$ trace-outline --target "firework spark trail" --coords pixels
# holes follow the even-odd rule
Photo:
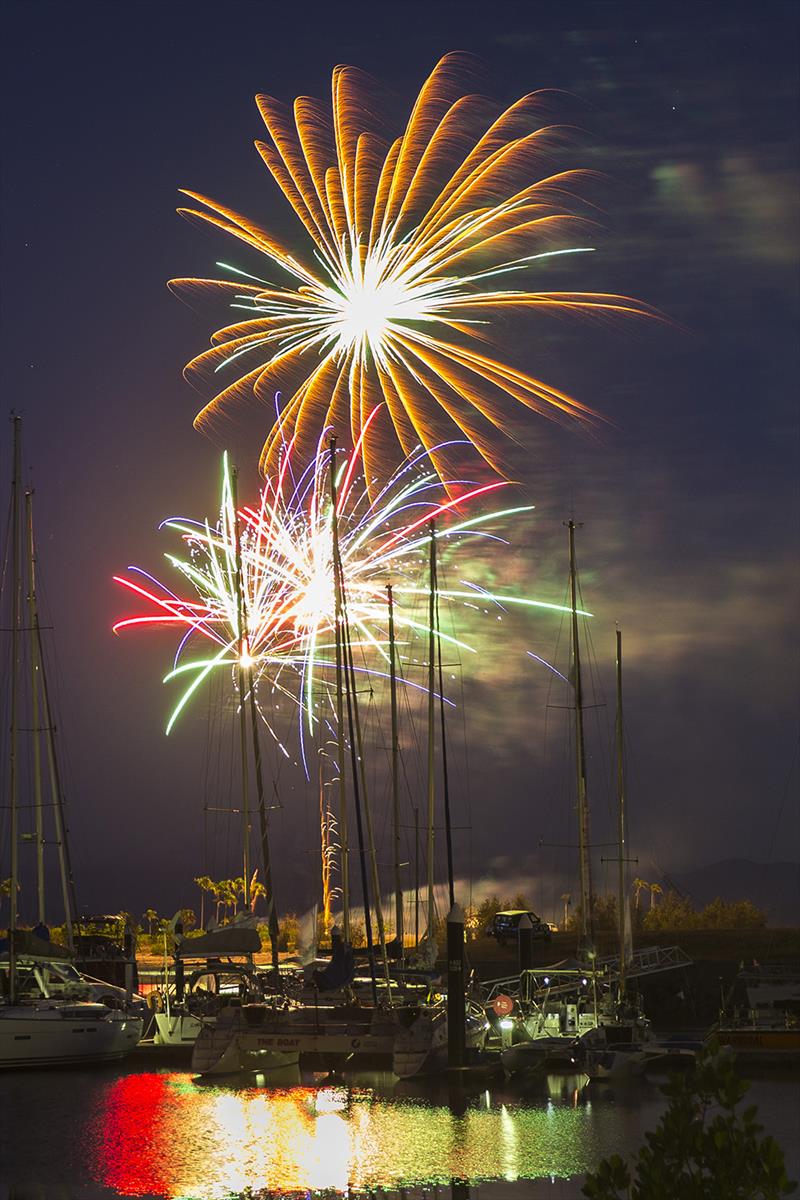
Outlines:
[[[217,524],[171,518],[161,524],[181,535],[187,555],[165,554],[168,562],[194,590],[194,598],[184,598],[139,567],[114,580],[148,605],[148,611],[118,620],[114,632],[133,627],[175,627],[182,633],[173,667],[164,682],[189,679],[169,719],[167,733],[203,682],[221,667],[233,675],[243,659],[251,669],[256,689],[262,683],[299,706],[301,744],[326,715],[315,715],[315,689],[329,700],[335,663],[335,608],[330,483],[331,453],[321,442],[316,456],[305,469],[295,471],[289,445],[275,477],[266,480],[257,506],[241,505],[237,514],[227,455],[223,460],[222,498]],[[428,590],[418,583],[430,537],[430,521],[439,520],[436,537],[456,548],[463,537],[486,536],[480,527],[532,509],[523,504],[469,517],[463,510],[478,497],[509,486],[504,480],[479,486],[455,479],[440,481],[426,453],[418,447],[372,499],[363,479],[362,440],[352,452],[340,451],[336,462],[339,541],[353,642],[365,656],[364,672],[387,678],[388,652],[386,584],[392,581],[396,598],[395,623],[405,647],[429,632],[426,623],[415,618],[413,605]],[[440,590],[442,598],[462,602],[479,597],[487,603],[567,611],[563,606],[495,593],[471,582],[466,590]],[[237,525],[239,534],[246,627],[240,630],[237,584]],[[436,635],[457,649],[471,652],[473,648],[454,636],[440,632]],[[262,716],[278,744],[283,746],[262,707]],[[426,690],[406,678],[405,688]],[[198,657],[195,652],[201,646],[210,650]]]
[[[468,57],[452,53],[441,59],[423,86],[402,135],[389,143],[380,137],[371,82],[362,71],[344,66],[334,69],[331,108],[301,96],[290,110],[267,95],[256,99],[271,141],[255,143],[264,162],[303,225],[312,251],[304,260],[253,221],[197,192],[183,193],[202,207],[180,209],[181,214],[232,234],[278,267],[277,283],[220,263],[234,278],[226,280],[176,279],[169,285],[178,293],[220,295],[244,317],[213,334],[211,348],[187,365],[187,378],[214,396],[195,418],[196,427],[206,428],[232,404],[253,397],[269,405],[277,389],[289,397],[263,443],[262,473],[272,475],[286,440],[310,454],[321,427],[349,428],[353,444],[365,433],[362,452],[369,489],[398,458],[396,442],[367,429],[367,417],[381,399],[388,407],[394,434],[405,456],[421,443],[442,480],[450,473],[452,438],[466,438],[492,470],[502,475],[495,435],[507,422],[509,400],[552,418],[591,419],[591,410],[559,389],[484,353],[489,320],[507,310],[606,315],[653,315],[654,310],[631,298],[610,294],[516,289],[510,283],[556,256],[588,253],[593,222],[579,212],[576,191],[591,173],[549,166],[571,131],[543,123],[544,93],[527,94],[503,112],[462,88]]]

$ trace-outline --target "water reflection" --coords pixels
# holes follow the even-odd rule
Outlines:
[[[235,1089],[195,1085],[187,1073],[142,1073],[110,1081],[97,1097],[92,1125],[92,1172],[96,1182],[129,1196],[197,1197],[220,1200],[250,1189],[250,1194],[306,1191],[331,1193],[440,1184],[450,1192],[452,1181],[519,1180],[580,1175],[595,1163],[596,1131],[578,1079],[558,1081],[556,1101],[544,1090],[533,1104],[512,1095],[480,1093],[454,1109],[445,1099],[389,1095],[358,1085]],[[466,1195],[465,1184],[455,1183],[456,1195]]]

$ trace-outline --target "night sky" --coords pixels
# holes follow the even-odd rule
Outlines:
[[[172,910],[195,899],[191,876],[235,872],[230,836],[215,826],[204,863],[202,809],[210,799],[209,704],[202,700],[167,740],[169,635],[114,637],[109,628],[130,606],[110,578],[131,562],[159,570],[169,540],[155,528],[168,514],[215,515],[220,448],[191,429],[199,398],[180,375],[184,364],[205,347],[213,325],[170,295],[164,283],[174,275],[212,275],[231,247],[177,217],[180,186],[204,192],[305,244],[252,145],[264,132],[252,97],[328,96],[331,68],[342,62],[362,67],[387,84],[392,124],[401,123],[423,79],[443,52],[459,48],[481,56],[486,92],[507,103],[538,87],[562,89],[564,118],[583,126],[580,162],[606,174],[601,251],[564,270],[564,286],[631,293],[662,310],[671,322],[610,328],[577,322],[524,326],[513,359],[602,412],[609,422],[595,439],[531,418],[513,426],[526,439],[517,474],[535,513],[507,532],[512,548],[482,565],[482,580],[560,602],[566,585],[566,518],[580,520],[579,563],[606,707],[590,731],[593,817],[597,841],[609,840],[614,622],[624,628],[632,841],[645,877],[737,856],[763,861],[797,859],[800,845],[793,793],[797,783],[797,61],[798,7],[793,3],[353,4],[7,3],[4,8],[2,175],[2,355],[5,407],[24,414],[25,461],[34,484],[44,616],[53,625],[59,717],[79,899],[89,909]],[[565,721],[549,677],[524,651],[565,661],[566,629],[553,619],[513,618],[500,629],[474,625],[479,655],[466,671],[452,738],[458,867],[476,879],[528,876],[528,896],[550,913],[571,877],[573,835]],[[280,895],[300,907],[312,898],[315,791],[291,763],[281,769],[275,831]],[[7,496],[11,424],[3,422],[0,479]],[[260,441],[242,471],[252,481]]]

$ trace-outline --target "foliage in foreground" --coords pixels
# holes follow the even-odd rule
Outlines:
[[[713,1046],[699,1058],[694,1070],[685,1076],[677,1076],[663,1090],[671,1100],[656,1129],[645,1135],[645,1144],[630,1165],[617,1155],[602,1161],[596,1172],[588,1174],[582,1193],[591,1200],[774,1200],[794,1192],[797,1185],[788,1181],[783,1153],[773,1137],[763,1137],[755,1105],[737,1111],[748,1086],[737,1074],[730,1055]]]

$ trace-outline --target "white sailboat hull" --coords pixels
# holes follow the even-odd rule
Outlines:
[[[408,1079],[417,1075],[439,1070],[447,1066],[448,1030],[446,1013],[442,1009],[432,1016],[424,1011],[411,1026],[399,1029],[394,1040],[392,1059],[392,1070],[400,1079]],[[484,1020],[468,1012],[465,1025],[465,1046],[467,1050],[482,1049],[486,1039],[486,1024]]]
[[[194,1045],[203,1027],[201,1020],[191,1014],[173,1011],[172,1013],[160,1012],[155,1014],[156,1034],[154,1039],[157,1045],[175,1047],[182,1046],[190,1048]]]
[[[327,1063],[337,1059],[351,1060],[365,1056],[391,1056],[396,1031],[381,1020],[377,1026],[368,1018],[355,1024],[327,1019],[317,1020],[319,1012],[297,1009],[283,1012],[255,1014],[262,1019],[246,1019],[240,1010],[233,1010],[215,1023],[208,1022],[195,1043],[192,1060],[192,1069],[203,1075],[224,1074],[243,1071],[269,1072],[298,1066],[302,1054]]]
[[[67,1006],[55,1004],[46,1006],[10,1005],[0,1008],[0,1068],[11,1068],[92,1063],[120,1059],[134,1049],[142,1035],[143,1021],[95,1004],[71,1004]]]

